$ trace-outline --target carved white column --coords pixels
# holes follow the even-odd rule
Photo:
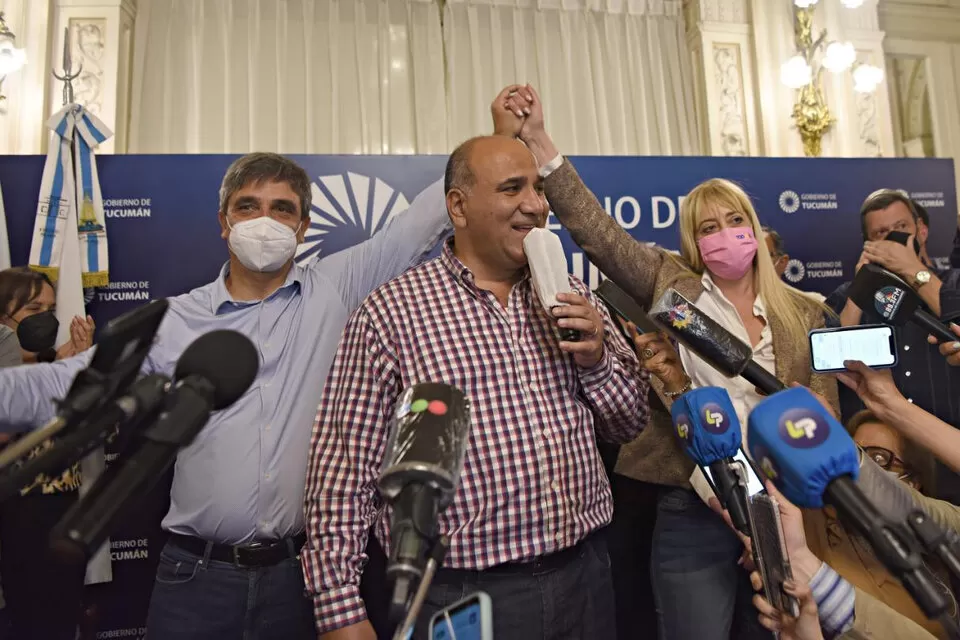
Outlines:
[[[828,104],[837,121],[824,140],[824,156],[874,157],[894,155],[893,128],[886,77],[872,94],[855,93],[852,70],[838,74],[824,73],[824,85]],[[828,40],[850,41],[856,50],[858,62],[867,63],[881,68],[885,67],[883,43],[884,33],[880,30],[877,11],[877,0],[867,0],[858,9],[847,9],[835,0],[820,3],[823,13],[820,24],[828,30]]]
[[[54,21],[53,38],[54,64],[57,71],[61,71],[64,29],[70,28],[73,69],[82,64],[81,76],[73,81],[75,100],[94,112],[115,135],[100,146],[99,153],[125,152],[127,143],[130,73],[134,21],[136,10],[136,0],[56,0],[58,4]],[[63,83],[50,76],[48,113],[56,112],[61,106],[63,101]]]
[[[796,53],[792,0],[751,0],[752,35],[756,53],[757,85],[760,89],[760,119],[763,135],[765,156],[803,156],[803,146],[791,114],[798,94],[782,84],[780,78],[780,66]],[[822,156],[871,157],[881,155],[892,156],[894,147],[892,121],[886,83],[881,83],[873,94],[859,94],[854,91],[852,69],[836,75],[824,69],[822,83],[827,105],[836,121],[822,140]],[[848,9],[837,0],[820,0],[814,14],[814,37],[825,27],[828,41],[850,41],[857,51],[857,60],[884,68],[883,42],[884,34],[879,28],[877,17],[877,0],[867,0],[857,9]]]
[[[757,124],[754,84],[754,60],[748,20],[747,0],[691,0],[685,5],[688,47],[691,51],[696,82],[696,94],[701,144],[704,153],[721,156],[761,155],[762,146]]]
[[[903,63],[913,61],[917,66],[913,67],[914,81],[926,85],[909,87],[908,103],[927,94],[933,150],[937,157],[954,158],[956,182],[960,182],[960,137],[960,59],[960,3],[950,0],[885,0],[879,7],[880,23],[887,35],[884,45],[885,52]],[[904,138],[902,142],[904,155],[927,155],[923,143]],[[909,117],[919,117],[925,109],[914,108]],[[925,129],[929,127],[919,125],[908,129]],[[894,64],[888,64],[888,69],[894,68]]]

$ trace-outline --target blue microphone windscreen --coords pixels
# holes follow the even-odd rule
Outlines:
[[[700,466],[707,466],[718,460],[734,457],[740,449],[742,437],[740,424],[729,396],[725,389],[718,387],[703,387],[686,392],[672,404],[671,413],[675,431],[688,455]]]
[[[823,508],[823,492],[834,479],[846,475],[856,479],[859,473],[859,457],[853,440],[841,424],[831,415],[807,388],[798,387],[782,391],[762,401],[751,411],[748,421],[748,444],[751,457],[789,501],[801,507],[812,508]]]

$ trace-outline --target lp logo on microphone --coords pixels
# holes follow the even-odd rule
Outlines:
[[[714,434],[721,434],[726,432],[729,427],[730,421],[726,413],[718,404],[712,403],[708,403],[703,406],[704,425],[706,430]]]
[[[829,427],[823,419],[815,414],[805,409],[795,409],[786,412],[780,417],[779,432],[783,440],[792,447],[801,448],[812,448],[824,442],[829,434]]]
[[[754,460],[758,460],[762,472],[771,480],[776,480],[779,476],[779,472],[768,450],[763,445],[757,445],[751,448],[751,453]]]
[[[690,434],[689,419],[686,414],[682,414],[677,417],[675,428],[676,428],[677,434],[684,443],[688,443]]]

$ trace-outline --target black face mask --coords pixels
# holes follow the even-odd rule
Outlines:
[[[906,246],[909,239],[910,234],[900,231],[893,230],[889,232],[885,238],[887,240],[896,242],[902,245]],[[919,242],[915,234],[914,236],[913,241],[913,249],[917,256],[919,256],[921,250]]]
[[[44,352],[53,349],[59,329],[59,322],[52,311],[47,311],[29,316],[20,321],[17,330],[17,336],[22,349],[32,353]]]

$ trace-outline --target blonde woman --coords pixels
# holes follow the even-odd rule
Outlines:
[[[524,118],[520,137],[535,155],[545,178],[545,191],[552,210],[597,267],[647,308],[672,286],[729,331],[753,347],[755,360],[785,383],[799,382],[824,396],[834,408],[838,405],[835,379],[811,373],[807,343],[807,331],[823,325],[827,308],[780,281],[767,250],[757,251],[758,240],[763,238],[760,224],[750,200],[738,185],[723,179],[711,179],[695,187],[682,203],[679,220],[681,247],[680,257],[632,239],[603,209],[572,167],[558,152],[543,127],[542,107],[535,91],[528,84],[492,106],[496,131],[508,130],[507,118]],[[615,473],[662,486],[651,554],[651,570],[661,638],[673,640],[726,640],[734,629],[737,637],[771,637],[757,623],[751,604],[752,591],[746,574],[736,565],[741,551],[738,539],[705,503],[711,492],[701,474],[676,443],[668,414],[658,413],[641,436],[621,449]],[[680,346],[678,359],[665,352],[673,347],[664,340],[651,339],[641,345],[641,357],[655,377],[650,382],[667,410],[675,398],[693,387],[718,386],[727,389],[744,429],[749,411],[762,398],[748,381],[724,377],[692,352]],[[620,615],[628,614],[635,604],[618,600]]]

